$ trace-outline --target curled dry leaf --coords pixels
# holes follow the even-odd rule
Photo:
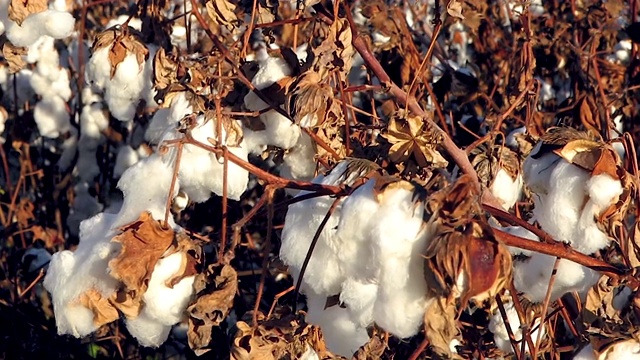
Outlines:
[[[314,48],[313,52],[315,56],[314,61],[313,68],[319,73],[321,78],[327,78],[328,74],[335,70],[341,74],[341,78],[345,78],[347,73],[351,68],[352,59],[355,54],[355,50],[352,44],[352,35],[349,23],[346,19],[338,19],[330,26],[327,36],[318,47]]]
[[[231,2],[227,0],[210,0],[206,2],[206,7],[207,13],[210,19],[216,24],[220,26],[225,26],[229,30],[234,29],[239,21],[235,13],[236,9],[236,5]]]
[[[209,344],[211,340],[212,328],[219,325],[227,316],[232,307],[238,286],[237,273],[230,265],[219,265],[211,264],[206,271],[197,275],[194,284],[194,288],[196,295],[196,299],[187,309],[189,316],[189,321],[188,340],[190,348],[199,356],[211,350]]]
[[[47,0],[29,0],[25,1],[21,0],[11,0],[9,4],[8,15],[9,19],[15,22],[19,25],[23,24],[22,23],[29,15],[42,12],[47,10]]]
[[[155,55],[153,64],[154,84],[156,89],[161,90],[166,88],[174,83],[178,83],[177,75],[178,65],[175,58],[166,54],[165,48],[159,48]]]
[[[141,69],[149,54],[149,51],[142,39],[141,34],[134,29],[130,27],[126,31],[122,31],[118,26],[104,31],[97,35],[92,47],[93,52],[108,46],[109,50],[108,58],[111,65],[111,77],[114,77],[118,65],[130,54],[134,54]]]
[[[448,4],[447,5],[447,12],[450,16],[458,18],[462,20],[466,19],[465,18],[462,13],[462,4],[457,0],[449,0]]]
[[[25,47],[17,47],[12,44],[8,41],[6,41],[3,46],[2,51],[3,55],[7,62],[9,66],[9,73],[14,74],[25,68],[26,62],[24,56],[26,56],[28,49]]]
[[[425,167],[430,164],[436,167],[445,167],[448,163],[435,148],[442,140],[442,135],[438,133],[436,129],[432,127],[425,121],[421,117],[410,115],[402,110],[396,113],[389,122],[386,134],[382,135],[392,146],[389,151],[389,158],[392,162],[397,163],[406,162],[412,155],[418,166]]]
[[[150,212],[143,212],[137,220],[120,228],[122,232],[111,240],[122,245],[120,253],[113,259],[109,263],[110,275],[123,282],[128,294],[132,299],[139,299],[147,289],[149,280],[156,264],[173,242],[175,232],[171,229],[165,229],[160,222],[152,218]]]
[[[255,359],[266,360],[274,360],[286,358],[299,359],[306,353],[309,348],[313,348],[321,359],[331,359],[336,358],[325,350],[320,329],[305,323],[300,323],[292,314],[282,318],[263,321],[259,321],[259,325],[253,327],[242,321],[237,322],[237,331],[233,343],[231,353],[231,360],[251,360]]]

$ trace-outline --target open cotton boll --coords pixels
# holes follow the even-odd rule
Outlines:
[[[44,21],[41,26],[42,26],[41,34],[49,36],[55,39],[63,39],[69,37],[73,32],[75,25],[75,19],[71,14],[65,11],[47,10],[41,14],[44,14]]]
[[[170,189],[173,176],[173,169],[166,164],[162,159],[160,155],[155,154],[136,163],[125,171],[118,182],[118,187],[122,192],[124,196],[124,200],[122,208],[114,225],[118,227],[129,223],[137,219],[142,212],[149,211],[154,219],[164,219],[167,201],[167,197],[173,197],[177,191],[179,186],[177,180],[175,189]],[[169,217],[171,223],[173,218]],[[150,183],[149,179],[154,179]],[[172,228],[174,224],[170,224]]]
[[[224,182],[224,166],[222,158],[218,159],[214,153],[194,145],[189,144],[184,146],[180,163],[179,176],[181,188],[193,202],[203,202],[210,198],[212,192],[222,197]],[[249,175],[248,171],[233,163],[228,161],[227,176],[227,198],[238,201],[247,188]],[[203,144],[210,145],[208,138],[217,139],[216,128],[216,122],[212,120],[206,121],[203,115],[197,117],[197,125],[192,130],[193,139]],[[228,146],[229,152],[247,162],[248,154],[243,141],[237,146]],[[221,139],[226,139],[227,135],[224,131]],[[172,136],[169,132],[166,137]]]
[[[525,293],[526,297],[535,302],[543,302],[545,298],[550,279],[554,266],[556,258],[551,256],[539,253],[533,253],[530,259],[524,262],[520,262],[514,263],[514,271],[513,275],[515,288]],[[599,276],[598,272],[592,270],[574,262],[563,259],[559,261],[555,279],[551,294],[550,300],[555,301],[565,293],[573,291],[584,292],[597,283]]]
[[[576,231],[575,239],[572,243],[572,247],[584,254],[591,254],[608,246],[610,242],[609,238],[598,226],[595,221],[596,216],[600,213],[600,207],[594,204],[593,200],[589,200],[583,209]]]
[[[109,59],[110,47],[102,47],[92,53],[85,70],[85,79],[96,89],[102,91],[110,80],[111,76],[111,64]]]
[[[591,200],[595,205],[599,206],[602,211],[618,200],[623,191],[622,185],[620,181],[613,178],[609,175],[604,173],[590,177],[586,185],[588,193]]]
[[[489,329],[493,334],[495,343],[497,347],[507,354],[513,353],[513,349],[504,320],[500,312],[496,311],[490,318]],[[512,302],[507,302],[504,306],[510,328],[516,341],[524,341],[519,316]],[[537,329],[531,332],[530,336],[534,343],[537,341],[540,329],[542,329],[542,335],[543,339],[546,335],[545,327],[539,328],[540,320],[536,319],[532,327]],[[528,344],[525,344],[525,353],[530,351]]]
[[[320,327],[322,331],[326,346],[334,354],[347,357],[351,357],[358,349],[369,341],[369,337],[366,328],[359,327],[351,320],[347,310],[338,306],[333,306],[325,309],[326,296],[316,294],[311,291],[307,293],[307,303],[308,309],[306,319],[307,321]]]
[[[283,158],[284,162],[280,171],[280,175],[285,178],[308,181],[314,177],[316,168],[316,162],[315,157],[316,153],[313,140],[306,133],[302,133],[298,140],[297,144],[286,153]]]
[[[553,169],[549,181],[550,186],[547,197],[535,199],[534,216],[544,230],[557,240],[571,242],[576,241],[575,235],[582,208],[586,197],[584,185],[589,178],[589,174],[584,170],[561,159]]]
[[[148,318],[155,320],[164,325],[170,326],[176,324],[183,318],[185,310],[193,294],[193,284],[196,276],[185,277],[172,287],[167,286],[168,281],[180,271],[185,255],[178,252],[161,259],[156,264],[149,282],[148,288],[143,296],[144,306],[143,310]]]
[[[534,148],[524,162],[523,167],[524,180],[527,185],[534,193],[543,195],[549,191],[550,185],[550,175],[552,171],[559,162],[562,161],[560,157],[552,153],[546,154],[537,159],[532,158],[531,156],[536,154],[540,149],[542,143],[540,142]]]
[[[296,145],[301,134],[301,130],[300,127],[284,116],[273,110],[272,110],[260,115],[260,117],[265,126],[265,136],[267,140],[267,145],[271,145],[286,149],[290,149]]]
[[[70,115],[67,110],[67,106],[64,100],[58,97],[53,97],[51,98],[45,98],[37,103],[34,109],[34,119],[37,125],[40,135],[49,138],[55,138],[69,131],[71,126],[70,121]]]
[[[114,169],[114,177],[120,177],[126,169],[136,163],[139,159],[138,152],[129,145],[124,145],[119,148]]]
[[[128,26],[138,31],[142,31],[142,20],[138,18],[134,17],[132,18],[131,19],[129,15],[121,15],[117,17],[109,20],[107,24],[105,25],[105,29],[109,29],[114,26],[119,25],[123,25],[129,19]]]
[[[171,98],[171,102],[168,108],[162,108],[157,110],[152,118],[151,122],[145,132],[145,140],[146,140],[153,144],[159,143],[166,132],[175,128],[180,120],[185,116],[193,113],[193,109],[186,97],[186,92],[181,92]]]
[[[342,285],[342,289],[340,293],[340,302],[346,305],[351,319],[357,326],[365,328],[373,322],[373,308],[377,297],[378,289],[378,285],[374,283],[367,283],[351,278],[347,278]]]
[[[514,180],[505,170],[501,168],[497,173],[490,188],[492,193],[501,203],[503,207],[507,211],[512,208],[519,199],[521,195],[523,186],[523,179],[521,174],[518,174]]]
[[[58,334],[69,334],[79,337],[85,336],[97,329],[93,321],[94,313],[77,302],[79,296],[89,290],[94,290],[107,297],[116,291],[119,282],[107,273],[108,261],[116,255],[119,249],[118,245],[111,242],[113,225],[116,215],[102,213],[80,223],[80,243],[74,252],[64,250],[53,255],[44,282],[44,286],[52,295]]]
[[[166,341],[171,331],[171,326],[165,325],[149,317],[144,310],[135,318],[126,320],[126,325],[127,329],[136,339],[140,345],[147,347],[158,347]]]

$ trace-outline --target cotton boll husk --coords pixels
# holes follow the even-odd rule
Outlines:
[[[306,293],[307,299],[308,310],[306,320],[311,323],[320,326],[324,337],[325,343],[330,351],[335,354],[347,357],[351,357],[360,347],[368,342],[369,338],[366,328],[359,327],[351,320],[347,310],[338,306],[334,306],[324,309],[325,306],[326,296],[316,294],[310,291]]]
[[[497,199],[501,201],[503,208],[507,211],[512,208],[519,199],[522,193],[523,181],[522,175],[518,174],[514,180],[504,169],[500,169],[497,173],[491,185],[491,192]]]
[[[125,320],[127,329],[133,337],[134,336],[140,345],[147,347],[158,347],[164,343],[167,339],[171,330],[171,326],[165,325],[149,317],[144,310],[135,318]]]
[[[587,344],[586,346],[581,349],[578,353],[574,355],[573,360],[596,360],[596,358],[594,350],[591,344]]]
[[[67,110],[66,103],[60,97],[44,98],[37,103],[34,109],[34,118],[41,136],[52,138],[56,138],[62,134],[68,132],[71,126],[70,121],[70,115]]]
[[[603,174],[596,175],[590,178],[587,183],[587,189],[590,199],[598,206],[603,210],[605,209],[617,200],[622,193],[623,189],[621,182],[613,178],[609,174],[601,173]]]
[[[162,159],[160,155],[153,155],[138,162],[125,171],[118,182],[118,187],[122,192],[124,196],[124,200],[122,208],[114,225],[118,227],[136,220],[143,211],[149,211],[154,219],[164,219],[167,200],[168,197],[173,197],[177,191],[179,181],[176,181],[176,187],[170,190],[173,174],[173,169],[166,164]],[[169,217],[170,222],[173,222],[173,218]],[[152,183],[148,179],[153,179]],[[169,225],[173,228],[173,223]]]
[[[118,281],[107,274],[108,261],[118,252],[120,247],[110,241],[114,234],[111,229],[116,215],[102,213],[80,223],[80,243],[74,252],[64,250],[53,255],[43,285],[52,295],[55,315],[59,334],[70,334],[78,337],[85,336],[96,330],[93,320],[93,313],[88,309],[80,305],[72,305],[80,295],[90,289],[94,289],[107,298],[117,289]]]
[[[164,325],[170,326],[175,324],[181,320],[185,310],[193,294],[193,284],[196,276],[191,276],[183,278],[171,288],[166,285],[168,280],[177,274],[180,269],[186,255],[182,253],[175,253],[165,258],[160,259],[156,264],[151,277],[148,288],[143,296],[144,306],[143,310],[149,319],[153,319]]]
[[[527,297],[534,302],[540,302],[544,301],[552,272],[556,258],[551,256],[539,253],[533,253],[530,259],[525,262],[519,262],[514,264],[514,284],[517,289],[524,292]],[[558,263],[557,272],[551,294],[550,300],[554,301],[567,292],[576,291],[580,293],[584,292],[597,283],[599,277],[598,273],[577,263],[563,259]]]
[[[489,324],[489,329],[494,335],[494,339],[497,347],[507,354],[513,353],[513,349],[504,320],[500,312],[496,311],[496,313],[491,316]],[[512,302],[507,302],[504,306],[510,328],[516,341],[521,341],[523,337],[520,320],[517,312]],[[532,328],[539,328],[531,332],[531,337],[535,344],[537,340],[540,329],[540,320],[536,319]],[[543,326],[542,331],[542,338],[546,337],[546,332]],[[524,348],[527,354],[530,350],[527,343]]]
[[[130,145],[125,145],[120,147],[116,158],[116,163],[114,167],[114,175],[116,178],[121,176],[125,170],[134,164],[139,160],[138,154]]]

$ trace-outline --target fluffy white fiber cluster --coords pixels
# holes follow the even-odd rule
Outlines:
[[[260,114],[260,120],[264,125],[264,130],[253,131],[247,128],[243,129],[249,153],[260,154],[270,145],[279,147],[286,150],[280,174],[284,177],[299,180],[310,180],[314,175],[316,168],[314,143],[310,137],[302,131],[301,126],[295,123],[275,110],[271,109]],[[284,59],[268,56],[265,49],[258,50],[257,58],[259,69],[251,83],[259,90],[263,90],[292,73],[291,69]],[[244,98],[245,107],[250,111],[263,111],[269,107],[255,92],[251,91]],[[296,51],[299,58],[306,56],[306,47],[302,46]],[[303,126],[314,126],[317,120],[303,121]]]
[[[137,219],[142,212],[148,211],[155,220],[164,220],[167,196],[173,197],[181,190],[198,201],[205,201],[212,193],[222,194],[222,164],[215,156],[193,145],[185,145],[175,187],[170,189],[177,154],[174,149],[163,155],[158,151],[125,170],[118,184],[125,198],[118,213],[102,212],[80,224],[80,243],[75,251],[64,251],[54,254],[43,284],[52,295],[59,334],[71,334],[77,337],[85,336],[96,330],[93,311],[79,303],[79,297],[91,289],[97,291],[106,299],[117,290],[119,282],[109,274],[108,262],[120,253],[120,244],[112,241],[120,227]],[[180,321],[193,293],[194,276],[186,277],[172,287],[167,287],[166,280],[177,274],[181,266],[182,254],[176,253],[162,258],[155,266],[147,290],[143,296],[144,305],[140,314],[126,320],[127,329],[144,346],[159,346],[166,340],[173,325]],[[229,164],[229,198],[237,198],[247,188],[248,172]],[[207,137],[216,138],[214,121],[204,122],[204,115],[196,118],[198,123],[192,133],[195,139],[207,144]],[[175,128],[177,124],[177,119],[165,129],[164,139],[171,139],[179,136]],[[235,154],[246,159],[246,150],[241,147],[229,148]],[[170,226],[177,231],[181,230],[169,216]]]
[[[524,172],[525,182],[534,193],[533,221],[537,221],[544,230],[557,240],[566,242],[579,252],[589,255],[608,246],[611,240],[598,226],[595,219],[606,209],[618,200],[623,191],[621,182],[604,173],[592,176],[585,170],[568,162],[553,153],[537,156],[541,143],[524,162]],[[528,261],[516,264],[514,271],[514,281],[517,288],[525,293],[532,301],[539,302],[544,300],[555,258],[537,253],[532,253]],[[571,291],[584,292],[597,282],[599,273],[568,260],[563,259],[559,262],[557,275],[551,293],[552,301]]]
[[[332,352],[345,356],[350,356],[369,340],[366,328],[374,322],[392,334],[401,338],[409,337],[419,332],[427,302],[426,294],[427,286],[424,279],[421,253],[425,249],[429,236],[423,217],[424,207],[416,198],[412,187],[390,185],[381,193],[374,193],[375,179],[370,179],[346,199],[340,201],[320,234],[319,238],[304,274],[301,291],[306,294],[308,307],[307,320],[322,327],[327,345]],[[297,280],[314,235],[335,199],[328,197],[320,197],[299,202],[290,206],[285,221],[280,256],[289,266],[291,274]],[[321,175],[314,179],[316,183],[332,185],[349,184],[364,175],[365,170],[350,171],[350,160],[344,160],[325,176]],[[342,306],[325,307],[327,298],[338,294]]]
[[[154,99],[155,92],[152,81],[153,69],[153,59],[158,47],[151,45],[145,45],[149,51],[146,61],[139,63],[135,53],[128,50],[124,59],[116,65],[115,71],[112,77],[112,65],[109,58],[110,46],[103,47],[93,52],[86,67],[86,78],[96,91],[102,93],[112,115],[120,121],[131,121],[135,115],[140,101],[145,99],[147,106],[156,107]]]

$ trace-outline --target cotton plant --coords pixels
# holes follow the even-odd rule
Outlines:
[[[584,134],[569,128],[551,128],[528,156],[523,165],[525,182],[533,194],[534,208],[532,221],[536,221],[544,231],[551,235],[554,239],[568,243],[574,249],[586,255],[592,254],[609,246],[612,235],[606,232],[606,226],[598,220],[604,212],[613,209],[618,213],[620,208],[619,202],[625,190],[623,185],[624,177],[619,176],[617,170],[620,161],[613,149],[606,145],[590,139]],[[528,261],[516,263],[514,270],[514,285],[532,301],[541,303],[545,298],[555,258],[541,253],[531,253]],[[583,294],[599,280],[599,273],[569,260],[561,259],[558,264],[556,277],[551,292],[551,301],[555,300],[567,292],[577,291]],[[585,161],[581,155],[590,152],[601,156],[593,162]]]

